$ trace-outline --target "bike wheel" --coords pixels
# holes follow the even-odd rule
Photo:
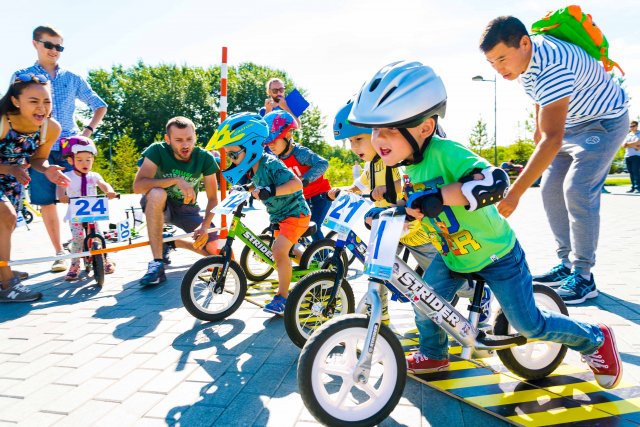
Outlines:
[[[497,353],[502,363],[512,372],[528,380],[540,379],[548,376],[560,365],[566,354],[568,348],[560,343],[537,341],[525,345],[498,350]],[[563,301],[554,290],[546,286],[535,284],[533,289],[536,305],[550,311],[556,311],[568,316],[568,311]],[[499,335],[517,334],[517,332],[509,323],[501,309],[496,318],[494,326],[494,334]]]
[[[104,254],[98,255],[91,255],[92,262],[93,274],[98,286],[102,286],[104,283],[105,273],[104,264]],[[91,244],[91,250],[97,250],[102,249],[99,241],[94,240]]]
[[[328,238],[324,238],[313,242],[306,248],[300,259],[300,268],[304,270],[315,268],[318,269],[324,269],[335,270],[335,267],[330,264],[335,248],[335,241]],[[345,252],[343,252],[341,258],[344,275],[346,277],[348,260]]]
[[[301,396],[308,410],[317,420],[326,425],[337,426],[369,426],[377,424],[388,416],[396,406],[403,392],[406,380],[406,364],[404,354],[399,341],[387,326],[381,325],[375,345],[369,379],[365,385],[354,381],[353,372],[363,348],[367,332],[368,320],[365,315],[350,315],[334,319],[326,323],[312,335],[303,348],[299,360],[297,371],[298,384]]]
[[[299,347],[303,346],[314,331],[331,318],[323,316],[322,312],[330,296],[336,277],[335,271],[320,270],[307,275],[297,283],[289,293],[285,307],[284,318],[285,328],[290,339]],[[336,296],[336,305],[333,317],[355,312],[355,301],[352,288],[344,278]]]
[[[249,281],[256,282],[265,280],[273,273],[274,269],[272,266],[266,263],[258,256],[256,252],[251,249],[246,245],[241,252],[240,265],[244,271]],[[258,237],[265,242],[269,242],[270,235],[266,234],[262,234]]]
[[[181,283],[181,297],[183,304],[189,313],[200,320],[209,321],[215,321],[223,319],[234,313],[238,309],[246,294],[247,288],[247,281],[244,273],[238,264],[234,261],[230,261],[227,273],[224,278],[218,277],[224,264],[224,258],[220,256],[209,256],[199,260],[188,269]],[[224,291],[220,294],[214,293],[213,289],[218,280],[224,280]]]
[[[356,259],[356,255],[353,253],[352,253],[347,257],[348,261],[348,266],[351,266],[352,264]],[[333,240],[337,239],[337,233],[334,231],[329,231],[331,232],[327,233],[326,238],[328,238]]]

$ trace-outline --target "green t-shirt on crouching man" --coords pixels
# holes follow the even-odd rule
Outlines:
[[[200,147],[194,147],[191,158],[188,162],[179,161],[175,157],[171,146],[165,142],[156,142],[149,146],[142,154],[143,158],[147,158],[157,166],[157,171],[154,178],[159,179],[181,177],[193,188],[196,194],[203,176],[208,176],[216,173],[219,169],[213,155]],[[168,199],[175,204],[184,204],[184,196],[176,185],[166,188]],[[197,205],[196,200],[189,205]]]
[[[454,271],[464,273],[476,272],[509,253],[515,245],[516,237],[505,218],[500,215],[495,204],[469,212],[464,206],[445,206],[444,211],[436,218],[423,217],[422,223],[432,237],[437,236],[433,241],[436,248],[442,255],[447,266]],[[457,182],[476,168],[484,169],[492,165],[488,162],[457,142],[441,139],[434,135],[425,152],[423,161],[418,164],[407,166],[406,171],[416,191],[419,182],[431,187],[438,187]]]

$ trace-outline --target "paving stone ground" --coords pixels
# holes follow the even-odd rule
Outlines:
[[[244,425],[305,426],[318,425],[304,407],[296,386],[296,366],[299,350],[288,339],[281,319],[266,313],[254,305],[245,302],[233,316],[219,323],[203,323],[191,317],[183,307],[178,290],[184,272],[198,257],[186,251],[173,253],[167,283],[145,290],[138,283],[151,256],[148,247],[114,254],[118,269],[100,290],[91,280],[69,283],[63,281],[64,273],[49,273],[50,263],[20,266],[32,275],[25,283],[45,294],[42,300],[33,304],[7,304],[0,306],[0,425],[180,426]],[[640,383],[640,249],[638,216],[640,197],[622,193],[627,188],[612,188],[613,194],[603,195],[601,236],[597,264],[594,273],[601,296],[569,309],[572,317],[597,320],[614,326],[628,382]],[[468,426],[505,424],[496,418],[409,379],[399,406],[382,425],[433,426],[451,425]],[[545,271],[556,263],[553,240],[542,209],[539,189],[531,189],[523,198],[511,221],[527,254],[528,262],[533,272]],[[36,219],[29,230],[21,228],[13,235],[13,259],[25,259],[52,254],[42,222]],[[263,206],[256,202],[257,209],[249,212],[245,223],[258,232],[268,223]],[[127,196],[111,204],[112,220],[120,218],[125,207],[136,204],[137,196]],[[351,283],[359,293],[367,287],[363,277],[353,278]],[[570,354],[570,363],[579,363],[577,354]]]

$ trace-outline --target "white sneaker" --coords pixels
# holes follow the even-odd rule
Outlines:
[[[59,260],[55,260],[51,268],[51,272],[63,272],[67,270],[68,269],[67,260],[63,259],[57,259]],[[60,252],[56,253],[56,256],[65,255],[65,254],[64,250]]]

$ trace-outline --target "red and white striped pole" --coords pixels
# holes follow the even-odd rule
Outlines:
[[[227,108],[228,104],[227,99],[227,78],[228,74],[227,61],[227,47],[222,47],[221,79],[220,82],[220,100],[219,107],[220,123],[227,119]],[[220,190],[222,199],[226,198],[226,188],[227,184],[225,179],[221,176]],[[219,149],[221,160],[221,169],[226,170],[226,159],[225,148]],[[226,215],[222,215],[222,227],[226,227]]]

